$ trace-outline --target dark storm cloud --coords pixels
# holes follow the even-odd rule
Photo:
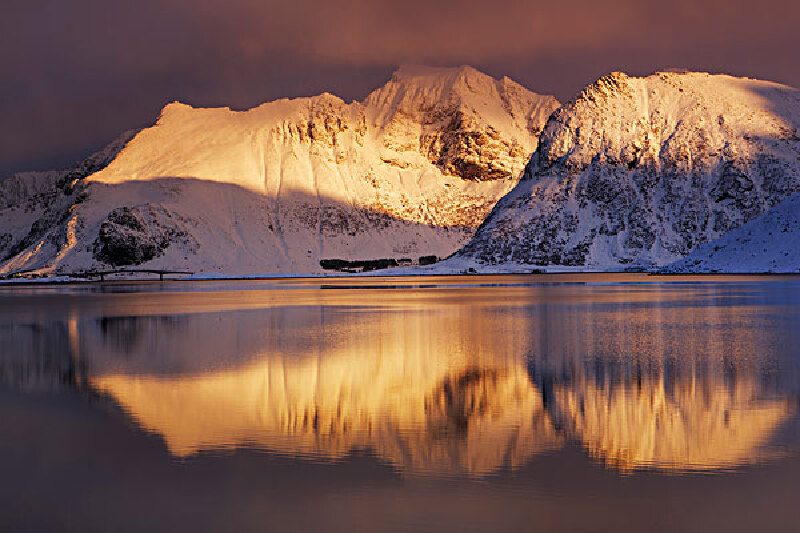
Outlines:
[[[772,79],[800,86],[799,31],[800,3],[795,0],[660,1],[610,0],[490,1],[468,0],[353,0],[345,3],[331,0],[140,0],[132,3],[104,0],[5,0],[0,17],[0,175],[17,169],[63,166],[125,130],[152,122],[163,104],[176,98],[199,106],[226,105],[241,109],[281,96],[309,95],[327,90],[348,98],[359,98],[381,83],[400,63],[471,64],[497,76],[506,74],[535,90],[566,99],[595,78],[615,69],[641,75],[669,66],[715,71]]]

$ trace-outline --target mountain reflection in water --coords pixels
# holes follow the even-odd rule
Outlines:
[[[574,288],[555,300],[544,290],[519,287],[503,299],[489,298],[487,293],[433,296],[423,290],[400,297],[394,289],[365,294],[357,290],[339,291],[335,299],[294,305],[288,302],[244,310],[230,309],[171,315],[83,316],[73,311],[71,318],[42,325],[0,329],[3,345],[18,348],[4,352],[2,379],[27,386],[33,383],[70,383],[111,399],[144,430],[162,437],[171,455],[182,459],[200,453],[245,448],[321,461],[342,460],[355,450],[368,451],[408,475],[465,475],[477,477],[523,466],[535,455],[577,442],[593,459],[620,471],[649,470],[673,473],[730,469],[775,458],[786,451],[785,428],[795,428],[798,402],[791,333],[775,324],[779,317],[748,301],[745,293],[698,294],[699,288],[626,291]],[[29,354],[18,360],[10,353]]]

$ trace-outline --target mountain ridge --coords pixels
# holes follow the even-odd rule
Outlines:
[[[662,72],[638,79],[617,71],[599,79],[562,107],[554,98],[533,93],[508,78],[495,79],[467,66],[447,68],[404,66],[362,100],[348,103],[331,93],[268,102],[247,110],[196,108],[178,101],[165,105],[153,127],[127,134],[74,168],[63,172],[20,173],[1,181],[0,223],[11,231],[0,232],[1,273],[30,270],[48,273],[130,265],[232,274],[321,272],[322,260],[414,262],[421,255],[456,256],[447,264],[495,270],[535,267],[601,270],[657,269],[687,256],[700,245],[720,238],[773,209],[800,189],[800,91],[778,83],[719,74]]]
[[[493,204],[515,184],[536,144],[538,131],[559,103],[552,97],[537,95],[508,80],[496,80],[469,67],[418,71],[402,69],[362,101],[348,103],[330,94],[268,102],[243,112],[224,108],[196,108],[176,102],[164,106],[155,125],[141,130],[109,153],[108,161],[74,177],[69,188],[57,185],[70,171],[51,174],[52,181],[44,184],[49,200],[24,211],[27,191],[19,191],[17,201],[0,212],[0,222],[12,229],[2,240],[0,273],[28,270],[49,273],[131,265],[243,274],[266,272],[320,272],[320,259],[411,258],[423,255],[448,256],[469,238]]]
[[[611,73],[588,87],[577,98],[550,115],[521,183],[497,204],[471,241],[456,256],[479,265],[518,264],[612,269],[632,267],[648,268],[669,263],[689,253],[697,244],[715,239],[773,207],[800,188],[800,91],[777,83],[702,73],[659,73],[643,78],[632,78],[622,73]]]

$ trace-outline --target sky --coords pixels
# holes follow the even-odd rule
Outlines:
[[[800,87],[800,1],[794,0],[466,0],[94,0],[2,0],[0,18],[0,177],[16,171],[62,168],[100,148],[126,130],[152,125],[164,104],[177,100],[196,106],[226,106],[242,110],[279,97],[310,96],[327,90],[347,100],[360,99],[385,82],[397,66],[410,63],[443,66],[468,64],[496,77],[507,75],[536,92],[553,94],[564,102],[600,76],[616,70],[642,76],[663,68],[683,68],[768,79]]]

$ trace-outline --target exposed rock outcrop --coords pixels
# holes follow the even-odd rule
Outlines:
[[[103,263],[114,266],[140,265],[162,255],[171,244],[181,244],[191,249],[191,253],[196,253],[196,244],[182,227],[186,227],[186,221],[172,215],[169,211],[162,208],[147,205],[133,208],[125,207],[114,209],[101,224],[98,237],[93,246],[93,257]]]

